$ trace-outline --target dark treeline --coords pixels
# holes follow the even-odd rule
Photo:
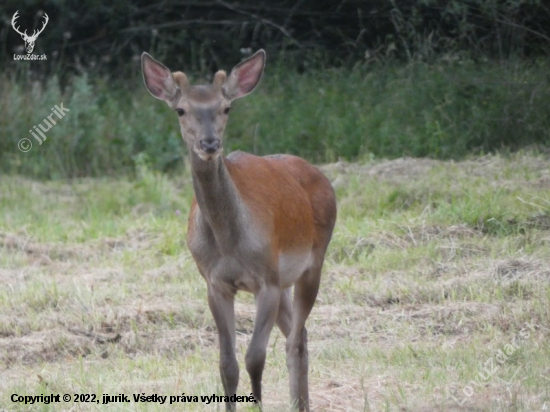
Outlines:
[[[375,157],[426,156],[444,159],[533,146],[546,150],[550,145],[550,6],[543,0],[410,0],[265,0],[261,1],[197,0],[171,0],[156,2],[117,0],[7,0],[0,7],[0,173],[12,173],[41,178],[57,178],[130,174],[142,175],[141,170],[178,171],[185,153],[174,113],[147,94],[140,73],[140,55],[145,50],[174,70],[186,70],[194,83],[205,81],[219,68],[228,69],[259,47],[267,50],[268,61],[260,89],[251,96],[236,103],[226,130],[226,151],[243,150],[257,154],[292,153],[319,163]],[[46,61],[17,60],[15,56],[28,56],[22,37],[12,27],[12,18],[17,11],[16,28],[27,35],[43,28],[31,53],[48,56]],[[32,134],[62,102],[70,112],[47,130],[47,141]]]
[[[109,0],[54,1],[8,0],[0,7],[0,39],[2,67],[22,67],[14,64],[12,54],[24,52],[22,38],[10,27],[13,14],[19,10],[18,24],[29,33],[42,26],[43,13],[47,13],[50,19],[47,27],[37,41],[34,53],[48,55],[48,64],[29,63],[44,75],[63,72],[113,74],[125,75],[125,69],[146,49],[173,67],[184,67],[192,71],[204,73],[233,64],[249,51],[264,47],[271,56],[282,55],[300,71],[317,64],[340,66],[366,60],[395,59],[408,61],[418,59],[426,61],[445,54],[467,53],[469,58],[486,57],[504,59],[512,55],[521,57],[539,55],[546,52],[550,43],[550,7],[546,1],[528,0],[497,1],[493,0],[392,0],[268,0],[258,1],[202,0],[169,0],[161,2]]]

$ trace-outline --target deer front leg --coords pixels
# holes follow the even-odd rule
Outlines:
[[[235,353],[235,346],[236,342],[235,333],[234,300],[234,296],[228,296],[218,293],[210,286],[208,289],[208,301],[210,309],[215,321],[218,331],[220,355],[220,360],[219,365],[221,378],[224,389],[225,395],[230,397],[236,394],[239,377],[239,368]],[[226,402],[226,411],[236,411],[235,402]]]
[[[266,348],[272,328],[277,318],[281,292],[279,286],[272,286],[264,285],[255,296],[256,304],[256,315],[253,333],[245,358],[246,368],[250,376],[253,395],[256,401],[261,404],[261,382],[266,356]]]

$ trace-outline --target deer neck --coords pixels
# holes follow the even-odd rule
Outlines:
[[[216,242],[222,250],[231,250],[238,242],[242,228],[242,216],[245,209],[239,194],[230,175],[225,162],[225,158],[221,155],[210,161],[201,160],[194,151],[190,150],[191,165],[195,195],[200,212],[213,232]]]

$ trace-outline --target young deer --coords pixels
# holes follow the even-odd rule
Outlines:
[[[178,115],[182,136],[188,147],[195,198],[192,203],[188,225],[187,242],[199,271],[207,283],[208,303],[218,329],[220,352],[220,373],[226,397],[236,394],[239,377],[239,368],[235,353],[236,340],[235,333],[234,297],[238,289],[254,293],[257,310],[252,337],[245,358],[246,368],[250,376],[254,398],[261,403],[261,380],[265,362],[268,339],[275,321],[286,338],[286,354],[290,380],[291,401],[300,411],[309,410],[307,337],[305,322],[316,300],[325,253],[331,237],[336,217],[336,202],[331,184],[321,172],[301,158],[289,155],[259,157],[237,151],[226,157],[222,156],[223,137],[231,102],[252,92],[260,80],[264,68],[265,52],[261,50],[232,69],[228,77],[223,70],[216,73],[212,85],[190,86],[185,73],[172,72],[145,52],[142,56],[142,68],[145,86],[154,97],[165,101]],[[228,402],[225,409],[235,410],[235,402]],[[294,285],[294,302],[290,296],[290,289]]]

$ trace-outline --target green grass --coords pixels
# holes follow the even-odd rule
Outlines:
[[[548,325],[550,321],[550,181],[548,156],[532,153],[476,157],[458,162],[405,158],[388,161],[371,160],[361,163],[336,162],[322,167],[336,189],[340,214],[327,258],[318,301],[308,321],[310,357],[310,391],[313,410],[380,411],[408,410],[440,411],[473,410],[530,411],[550,406],[550,350]],[[168,178],[141,158],[135,178],[40,181],[4,176],[0,181],[0,376],[0,410],[16,411],[35,410],[131,410],[164,411],[171,406],[150,403],[26,405],[9,401],[11,394],[29,395],[76,393],[113,394],[207,395],[223,393],[218,374],[218,351],[215,327],[206,303],[206,286],[196,269],[185,242],[188,208],[193,191],[188,170]],[[264,381],[264,398],[266,411],[288,410],[288,386],[283,335],[274,329],[269,343]],[[250,394],[249,380],[244,367],[244,354],[252,332],[254,305],[252,295],[240,293],[237,300],[238,359],[241,365],[240,395]],[[484,367],[515,338],[519,346],[488,379]],[[222,404],[179,403],[181,410],[218,410]],[[527,338],[518,338],[527,321],[537,326]]]
[[[291,71],[281,63],[268,61],[266,72],[257,91],[234,104],[226,135],[228,150],[240,149],[258,154],[293,153],[315,162],[335,161],[339,158],[355,160],[370,156],[392,158],[404,156],[426,156],[442,159],[460,159],[472,153],[485,153],[505,149],[515,150],[530,145],[548,146],[550,125],[547,108],[550,104],[549,60],[501,62],[439,59],[434,63],[358,65],[351,69],[313,69],[302,74]],[[0,171],[38,178],[54,178],[132,174],[143,164],[160,171],[180,169],[183,146],[175,114],[164,104],[148,95],[139,76],[123,83],[81,76],[63,80],[63,88],[56,77],[43,84],[16,80],[4,75],[0,77],[0,126],[5,137],[0,143]],[[32,127],[41,123],[53,106],[62,103],[70,110],[47,134],[48,139],[40,145],[28,132]],[[19,152],[17,145],[21,138],[29,138],[34,146],[26,153]],[[396,192],[394,201],[406,201]]]

